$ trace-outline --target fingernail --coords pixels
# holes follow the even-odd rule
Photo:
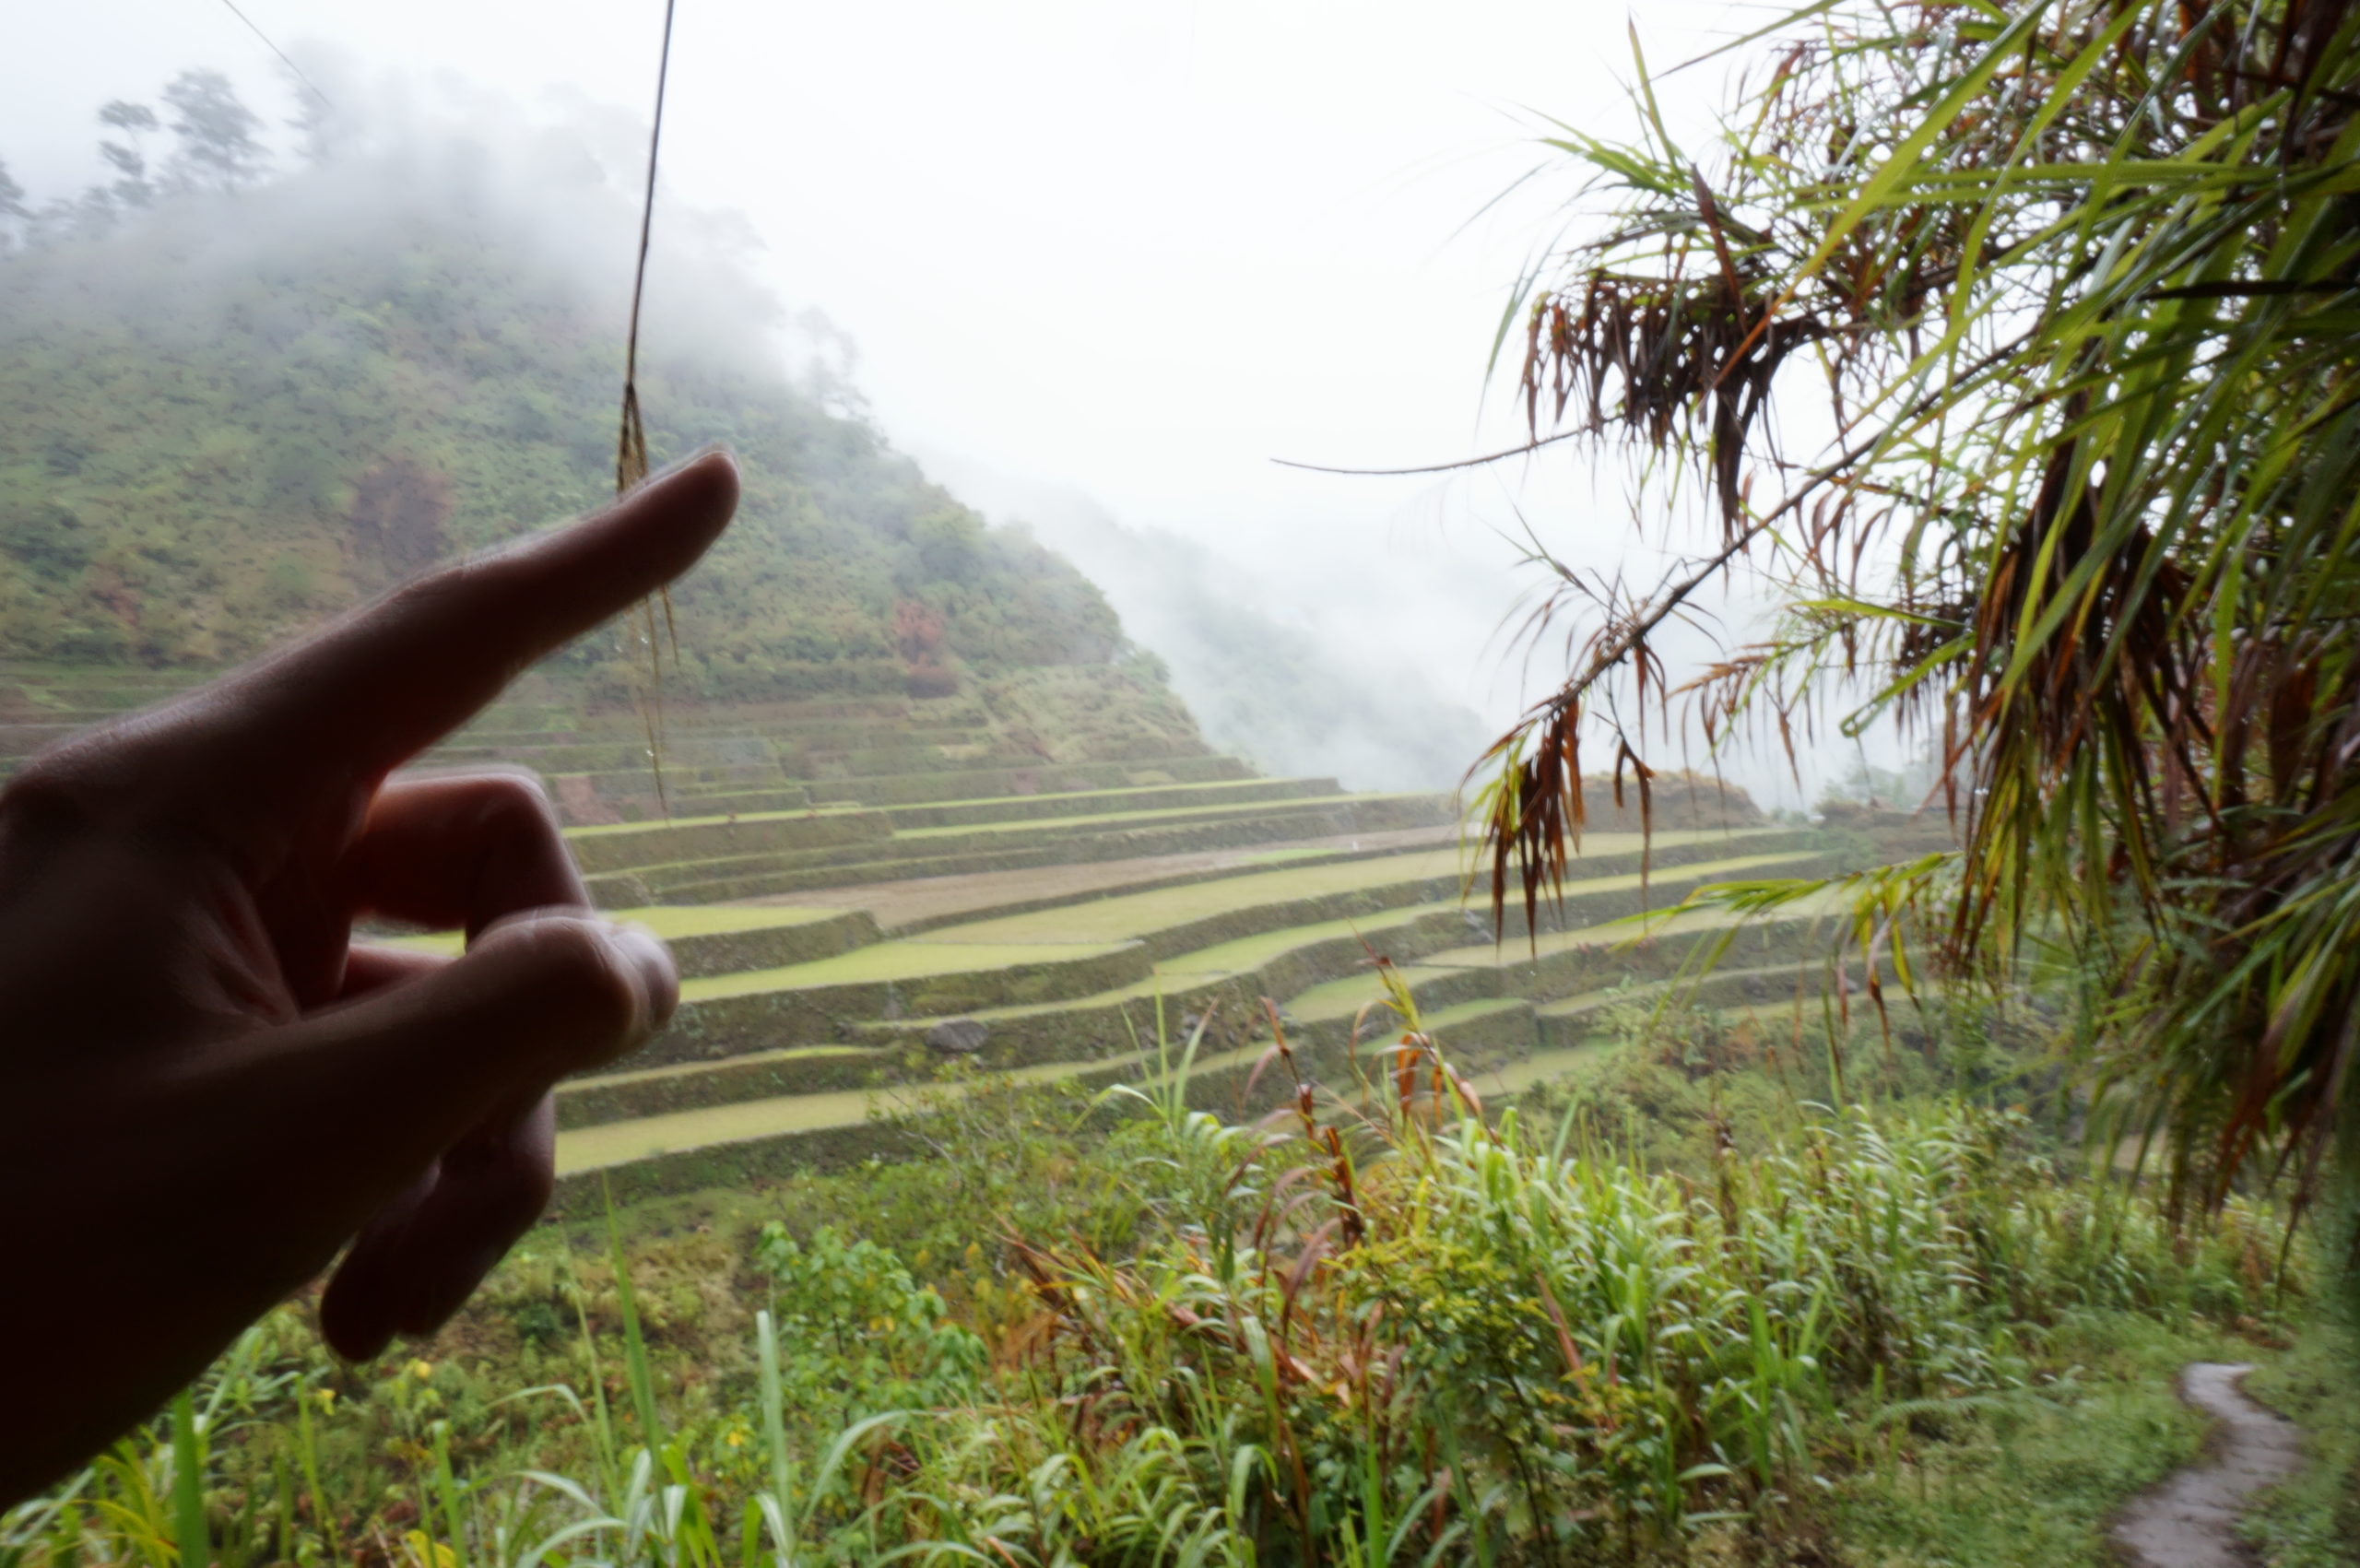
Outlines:
[[[643,1023],[650,1034],[667,1026],[678,1002],[678,974],[667,947],[651,929],[634,923],[614,923],[610,927],[610,937],[615,949],[631,966],[638,978],[644,1001]]]

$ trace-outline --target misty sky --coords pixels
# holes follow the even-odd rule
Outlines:
[[[858,380],[891,438],[948,471],[985,469],[1089,494],[1124,520],[1197,536],[1265,577],[1310,627],[1427,648],[1438,687],[1504,719],[1520,696],[1489,635],[1521,587],[1492,530],[1522,515],[1577,559],[1612,562],[1632,544],[1620,481],[1588,477],[1567,460],[1446,482],[1338,478],[1275,466],[1272,456],[1379,466],[1445,459],[1514,442],[1519,430],[1500,389],[1479,419],[1483,362],[1510,282],[1569,186],[1554,177],[1471,225],[1480,208],[1543,157],[1530,143],[1541,112],[1622,136],[1631,59],[1624,6],[1585,0],[1433,0],[874,1],[857,6],[681,0],[664,164],[682,201],[745,211],[765,245],[763,269],[792,309],[820,308],[858,345]],[[426,91],[490,92],[568,113],[602,105],[627,136],[651,96],[662,1],[239,0],[252,19],[289,51],[333,50],[348,68],[406,72]],[[96,105],[114,96],[147,98],[184,65],[218,66],[277,115],[290,104],[272,55],[218,0],[83,0],[15,9],[0,69],[0,154],[39,197],[98,180]],[[1636,24],[1658,70],[1763,18],[1716,0],[1651,0]],[[1730,73],[1717,62],[1668,83],[1667,111],[1693,124]],[[623,232],[583,241],[628,247]]]

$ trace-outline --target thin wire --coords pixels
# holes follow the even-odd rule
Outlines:
[[[324,105],[333,108],[333,101],[266,33],[231,0],[221,0],[222,4],[278,58],[293,76]]]
[[[643,427],[641,421],[635,381],[637,346],[651,236],[676,0],[666,0],[665,21],[659,58],[659,70],[646,167],[642,215],[626,347],[623,419],[618,456],[618,490],[645,477],[647,469]],[[629,466],[635,466],[637,472],[625,477]]]
[[[636,357],[651,235],[676,0],[666,0],[665,20],[644,184],[642,218],[626,344],[626,360],[617,448],[616,487],[619,497],[646,477],[649,470],[646,438],[636,383]],[[667,820],[670,815],[661,758],[663,725],[661,661],[663,645],[658,637],[656,603],[662,606],[662,628],[670,642],[677,669],[679,646],[667,587],[643,606],[643,630],[633,627],[645,639],[649,658],[649,688],[642,712],[659,808]]]

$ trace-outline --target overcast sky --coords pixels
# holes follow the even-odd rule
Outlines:
[[[1495,395],[1479,419],[1483,364],[1508,287],[1570,185],[1552,177],[1482,219],[1478,211],[1544,156],[1531,142],[1542,112],[1611,136],[1627,133],[1631,12],[1598,0],[1159,0],[1155,2],[875,0],[855,5],[680,0],[663,165],[668,188],[688,203],[743,209],[763,241],[768,274],[791,307],[823,309],[859,346],[858,379],[891,437],[946,470],[984,468],[1092,496],[1127,522],[1172,527],[1209,542],[1311,606],[1336,595],[1381,636],[1429,645],[1439,685],[1504,718],[1520,695],[1485,639],[1522,586],[1491,530],[1528,515],[1555,545],[1587,561],[1617,560],[1631,542],[1620,482],[1593,479],[1567,459],[1451,481],[1369,480],[1298,473],[1271,458],[1386,466],[1451,458],[1516,439],[1509,399]],[[458,77],[527,104],[587,100],[643,116],[652,92],[662,0],[238,0],[254,23],[298,55],[324,45],[360,66]],[[220,0],[83,0],[14,7],[0,70],[0,154],[39,196],[97,179],[95,106],[114,96],[144,98],[191,64],[226,69],[258,105],[289,103],[270,53]],[[1649,0],[1635,25],[1657,69],[1695,54],[1761,16],[1715,0]],[[1716,63],[1667,84],[1669,112],[1695,124],[1730,73]]]

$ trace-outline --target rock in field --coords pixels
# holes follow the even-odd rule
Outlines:
[[[943,1020],[930,1028],[924,1039],[930,1048],[950,1055],[970,1055],[980,1050],[988,1039],[988,1027],[974,1018],[961,1017]]]

